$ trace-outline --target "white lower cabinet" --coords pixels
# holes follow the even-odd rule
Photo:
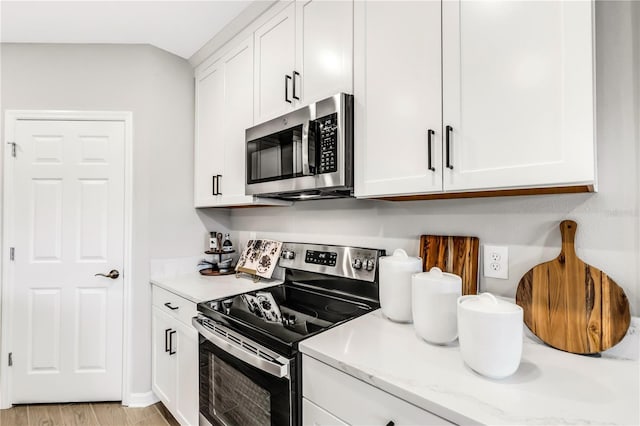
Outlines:
[[[195,315],[196,308],[194,303],[154,286],[153,290],[154,294],[152,312],[152,386],[154,392],[181,425],[197,425],[199,421],[198,376],[198,333],[192,325],[181,320]]]
[[[303,425],[342,425],[346,424],[355,425],[450,425],[451,423],[446,420],[340,371],[304,354],[302,363],[303,373]]]
[[[305,398],[303,398],[303,425],[322,426],[336,426],[348,425],[325,410],[319,407]]]

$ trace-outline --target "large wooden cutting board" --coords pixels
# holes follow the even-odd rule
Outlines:
[[[519,283],[516,295],[516,303],[524,309],[524,321],[532,332],[550,346],[569,352],[581,354],[591,354],[603,351],[615,345],[624,337],[630,322],[630,313],[628,300],[623,290],[605,273],[578,258],[575,251],[574,242],[577,226],[576,221],[564,220],[560,225],[562,240],[562,250],[556,259],[537,265],[525,274]]]
[[[477,294],[478,268],[478,261],[479,239],[476,237],[423,235],[420,238],[420,254],[423,264],[423,271],[427,271],[431,268],[435,266],[439,267],[442,271],[452,273],[461,276],[462,280],[462,295]]]

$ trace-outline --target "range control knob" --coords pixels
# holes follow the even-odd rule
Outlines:
[[[284,259],[291,260],[295,258],[295,253],[291,250],[283,250],[281,256]]]
[[[358,258],[356,258],[353,260],[352,267],[357,270],[358,270],[362,268],[363,264],[362,260]]]
[[[371,271],[374,269],[375,263],[374,259],[370,258],[369,258],[365,260],[364,265],[366,271]]]

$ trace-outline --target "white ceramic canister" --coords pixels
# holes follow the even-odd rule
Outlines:
[[[412,277],[412,314],[414,327],[417,335],[428,342],[436,344],[446,344],[455,340],[458,334],[457,323],[457,299],[462,295],[462,280],[460,276],[449,273],[443,273],[439,267],[432,267],[429,272],[416,273]]]
[[[417,257],[409,257],[405,251],[401,249],[396,249],[392,256],[384,256],[379,259],[379,283],[380,303],[383,314],[389,319],[393,321],[407,323],[412,321],[411,300],[411,278],[412,274],[422,271],[422,260]]]
[[[518,305],[497,298],[489,293],[483,293],[479,295],[461,296],[458,300],[457,307],[459,340],[461,356],[466,364],[475,371],[490,378],[498,379],[507,377],[516,372],[521,360],[523,341],[523,309]]]

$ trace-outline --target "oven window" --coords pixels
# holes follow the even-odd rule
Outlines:
[[[267,136],[251,141],[247,142],[247,180],[249,184],[269,181],[280,180],[300,176],[302,175],[302,125],[300,125],[272,135]]]
[[[211,370],[210,375],[213,379],[209,397],[209,407],[213,410],[212,414],[225,424],[254,426],[271,424],[270,408],[271,409],[270,393],[252,381],[243,374],[213,354],[210,354],[211,360],[209,364]]]
[[[290,359],[290,366],[294,373],[292,378],[274,376],[241,360],[201,337],[199,348],[199,400],[200,414],[208,421],[203,424],[227,426],[263,425],[276,426],[297,424],[299,384],[297,380],[298,362],[294,359]]]

